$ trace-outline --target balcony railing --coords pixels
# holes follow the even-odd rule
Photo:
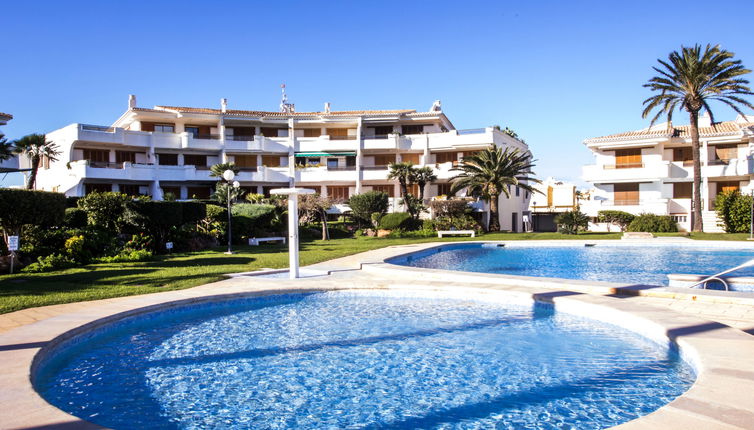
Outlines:
[[[209,140],[217,140],[221,139],[221,135],[217,134],[194,134],[193,137],[194,139]]]
[[[115,127],[103,126],[85,124],[81,124],[80,126],[81,130],[94,131],[112,133],[115,131]]]
[[[730,160],[720,159],[716,159],[714,160],[710,160],[706,163],[711,166],[724,165],[728,165],[730,164]]]
[[[486,132],[486,128],[475,128],[477,129],[472,129],[456,130],[459,135],[476,134],[482,134]]]
[[[100,162],[98,161],[88,161],[88,163],[89,167],[98,168],[123,169],[123,163]]]
[[[637,168],[642,168],[646,166],[643,162],[639,162],[637,163],[625,163],[609,165],[605,165],[602,167],[606,170],[622,169]]]
[[[256,172],[258,169],[258,167],[256,166],[236,166],[237,169],[242,172]]]
[[[355,140],[356,138],[356,136],[334,136],[330,135],[329,138],[331,140]]]
[[[388,139],[389,135],[385,134],[383,135],[370,135],[372,136],[366,135],[362,136],[363,139]]]
[[[387,170],[389,167],[389,165],[375,165],[373,166],[361,166],[361,169],[364,170]]]
[[[613,206],[625,206],[638,205],[642,202],[638,199],[625,199],[621,200],[615,200],[611,201]]]
[[[253,141],[255,137],[254,135],[233,135],[231,136],[226,136],[226,140],[237,141]]]
[[[357,167],[353,166],[327,166],[327,170],[330,171],[355,171]]]

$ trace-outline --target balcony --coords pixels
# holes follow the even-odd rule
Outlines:
[[[666,161],[661,162],[643,163],[636,163],[635,167],[630,167],[626,165],[588,165],[583,167],[583,179],[588,182],[599,183],[622,182],[634,182],[640,180],[656,180],[670,177],[670,162]]]
[[[215,181],[218,179],[210,176],[209,166],[199,166],[187,165],[179,166],[127,163],[89,163],[86,159],[70,162],[70,170],[73,175],[82,178],[118,180],[147,181],[157,180],[182,182],[187,181]],[[288,182],[287,168],[269,168],[261,166],[250,168],[243,168],[236,177],[240,182]]]
[[[635,214],[644,213],[651,213],[661,215],[668,215],[669,199],[632,199],[630,200],[590,200],[581,202],[581,208],[583,212],[591,216],[596,216],[600,210],[617,210]]]
[[[358,141],[355,136],[342,136],[344,139],[334,139],[327,135],[325,135],[318,137],[300,137],[296,138],[296,152],[309,152],[332,151],[356,151],[358,147]]]
[[[754,160],[750,159],[733,159],[729,160],[710,160],[707,165],[702,167],[702,176],[709,177],[723,177],[746,176],[751,175],[754,171]],[[688,170],[693,178],[693,167],[689,167]]]
[[[347,182],[351,183],[357,181],[357,173],[354,167],[347,170],[341,170],[329,169],[325,167],[310,167],[308,168],[300,168],[296,170],[295,179],[298,182],[304,182],[308,183],[317,182],[327,183],[336,182]]]

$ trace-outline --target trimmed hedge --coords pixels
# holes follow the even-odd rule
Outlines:
[[[46,227],[60,225],[64,220],[66,204],[66,197],[60,193],[4,188],[0,188],[0,227],[9,234],[18,234],[24,225],[36,225]]]
[[[397,212],[384,215],[380,220],[379,224],[379,228],[385,230],[397,230],[395,229],[411,230],[414,225],[413,219],[410,213],[403,212]]]
[[[275,206],[263,204],[241,203],[232,206],[232,229],[234,238],[238,239],[243,236],[252,237],[268,232],[272,227],[272,223],[275,216]]]
[[[670,216],[666,215],[644,214],[640,214],[634,218],[634,219],[629,225],[627,229],[630,232],[678,232],[677,225]]]
[[[387,193],[379,191],[369,191],[369,192],[354,195],[349,198],[349,207],[351,208],[353,217],[356,219],[360,226],[369,225],[374,213],[384,214],[387,212],[389,205]]]

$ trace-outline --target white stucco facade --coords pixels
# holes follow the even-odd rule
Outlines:
[[[595,189],[592,199],[582,204],[582,211],[595,218],[600,210],[619,210],[635,214],[646,213],[672,216],[677,222],[680,229],[689,230],[691,226],[691,197],[693,177],[693,165],[691,159],[691,140],[688,126],[673,126],[663,123],[651,128],[588,139],[583,142],[592,152],[596,163],[583,167],[583,179],[593,185]],[[713,209],[715,196],[724,190],[737,189],[744,193],[750,193],[754,188],[751,180],[754,175],[754,117],[739,115],[735,120],[711,124],[709,116],[702,116],[699,121],[700,141],[700,159],[702,167],[701,195],[704,231],[711,232],[722,231]]]
[[[91,191],[119,191],[131,194],[145,194],[161,200],[168,191],[180,199],[207,198],[217,180],[209,175],[209,167],[220,162],[233,162],[242,170],[236,178],[247,191],[263,194],[280,187],[306,187],[333,198],[345,200],[351,195],[372,190],[386,191],[391,199],[391,206],[397,207],[401,196],[397,181],[387,181],[388,163],[405,161],[433,168],[438,178],[424,189],[426,198],[448,193],[450,178],[457,173],[450,170],[465,156],[493,145],[529,151],[526,144],[492,127],[457,131],[436,101],[429,111],[395,110],[331,111],[328,103],[322,112],[295,112],[292,107],[273,112],[229,109],[225,98],[218,109],[164,106],[137,108],[135,97],[130,96],[127,111],[109,127],[76,123],[48,133],[46,138],[59,145],[62,152],[58,162],[44,163],[38,174],[37,185],[40,189],[62,192],[69,196],[82,196]],[[522,216],[528,212],[529,193],[522,190],[500,200],[501,227],[506,230],[522,230]],[[482,212],[487,212],[482,201],[473,205]]]

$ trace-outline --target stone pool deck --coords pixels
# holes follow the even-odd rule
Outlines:
[[[65,413],[45,402],[33,389],[30,378],[37,353],[74,335],[129,314],[136,314],[161,308],[222,297],[277,294],[291,292],[351,289],[418,289],[442,292],[463,289],[472,294],[513,295],[552,303],[561,310],[574,312],[629,328],[656,339],[669,338],[679,344],[684,354],[697,367],[698,379],[687,393],[651,414],[616,427],[622,429],[715,429],[754,428],[754,396],[750,395],[754,380],[754,301],[751,294],[733,293],[721,294],[696,290],[623,285],[610,283],[467,273],[396,266],[384,262],[386,258],[443,245],[434,243],[390,247],[329,261],[308,267],[330,274],[295,280],[266,278],[241,274],[225,280],[185,290],[29,309],[0,316],[0,401],[4,407],[0,411],[0,429],[71,429],[99,427]]]

